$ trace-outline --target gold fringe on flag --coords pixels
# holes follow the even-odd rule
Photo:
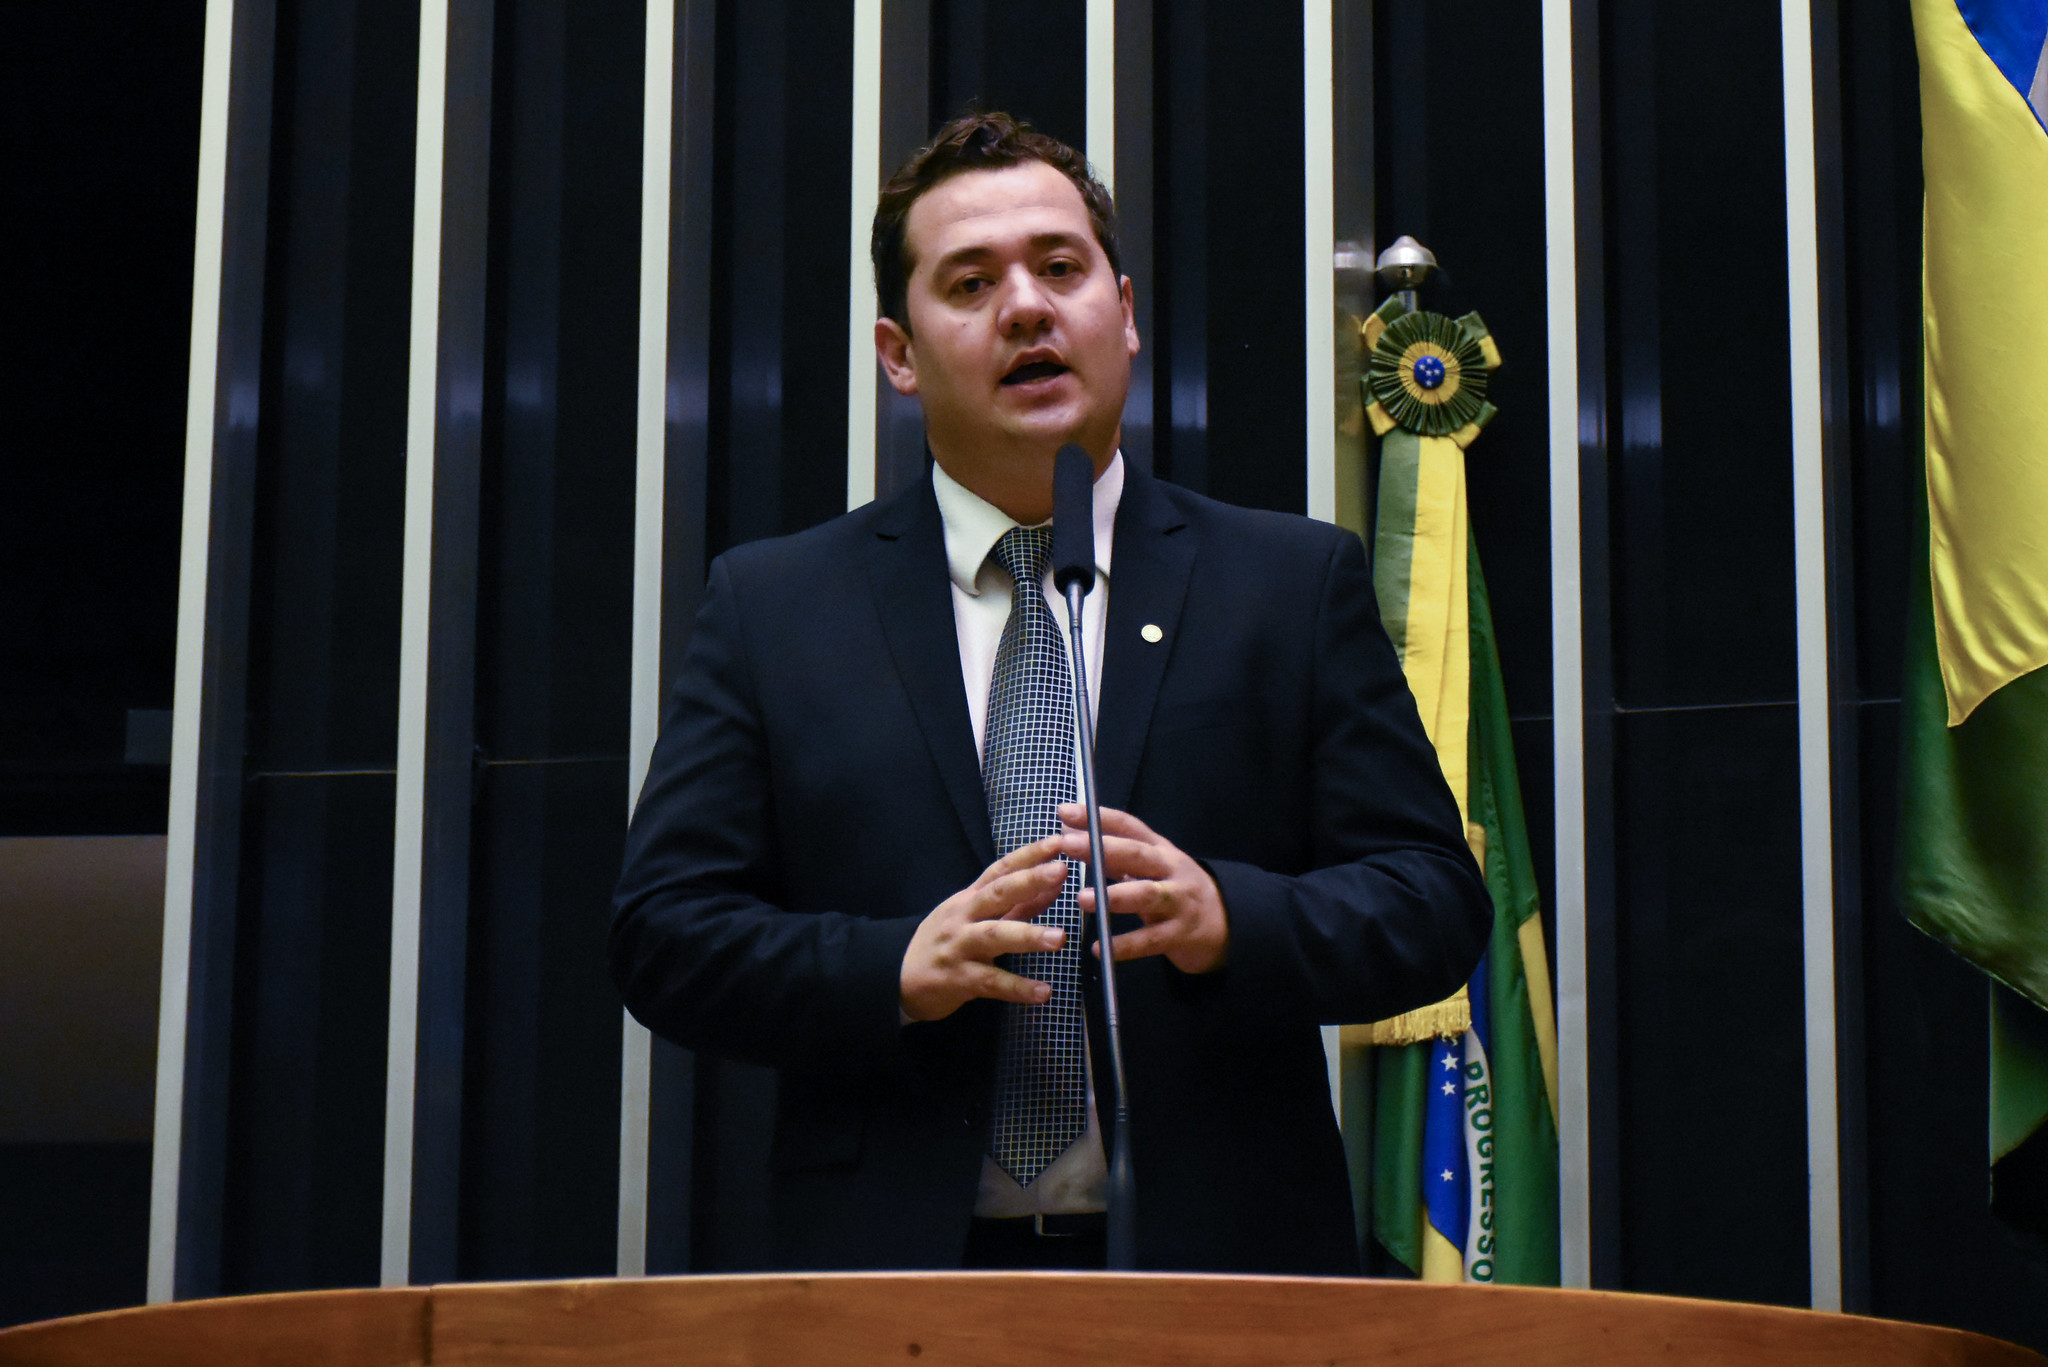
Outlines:
[[[1404,1045],[1439,1039],[1458,1039],[1472,1027],[1468,989],[1462,985],[1454,995],[1441,1001],[1390,1018],[1364,1025],[1348,1025],[1341,1028],[1340,1043],[1344,1045]]]

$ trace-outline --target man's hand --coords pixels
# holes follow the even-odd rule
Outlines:
[[[1056,950],[1064,941],[1063,929],[1030,923],[1055,900],[1067,876],[1067,864],[1059,857],[1065,837],[1050,836],[1019,848],[988,867],[973,884],[943,901],[921,922],[905,954],[898,981],[902,1012],[913,1021],[941,1020],[975,997],[1037,1005],[1050,997],[1049,985],[996,968],[991,960],[1001,955]]]
[[[1108,807],[1101,809],[1106,880],[1111,914],[1133,914],[1145,922],[1141,928],[1114,936],[1114,958],[1119,961],[1164,954],[1181,972],[1201,975],[1223,966],[1228,953],[1229,927],[1225,906],[1213,878],[1194,859],[1130,814]],[[1058,852],[1085,865],[1089,852],[1085,809],[1080,803],[1061,804],[1058,815],[1066,829],[1058,839]],[[1079,901],[1084,915],[1093,915],[1095,895],[1085,880]]]

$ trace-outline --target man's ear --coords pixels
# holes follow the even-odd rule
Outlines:
[[[1133,282],[1127,275],[1120,278],[1119,291],[1124,317],[1124,325],[1127,356],[1135,356],[1140,352],[1141,342],[1135,323],[1135,299]]]
[[[917,393],[917,378],[910,334],[893,319],[885,316],[877,319],[874,331],[875,345],[878,359],[892,387],[905,396]]]

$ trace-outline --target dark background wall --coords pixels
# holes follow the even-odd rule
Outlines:
[[[11,965],[0,1022],[5,1083],[0,1083],[0,1322],[139,1301],[148,1200],[165,770],[126,762],[130,709],[166,715],[171,702],[198,131],[202,4],[88,3],[12,8],[0,20],[0,98],[5,108],[5,204],[15,262],[1,323],[10,357],[0,376],[8,422],[0,453],[7,489],[0,502],[0,820],[0,953]],[[62,1105],[35,1081],[50,1063],[64,1070]]]
[[[1603,1286],[1802,1303],[1808,1296],[1783,192],[1776,7],[1765,2],[1580,6],[1582,324],[1592,341],[1587,517],[1597,1280]],[[469,1277],[598,1275],[612,1267],[618,1137],[619,1015],[600,960],[625,808],[643,15],[637,4],[499,0],[491,9],[483,424],[474,504],[474,753],[449,1212],[453,1274]],[[206,1274],[221,1292],[373,1283],[377,1271],[394,788],[417,6],[408,0],[285,0],[277,5],[217,1259]],[[8,314],[11,497],[0,502],[0,838],[147,836],[164,831],[161,713],[170,705],[203,5],[28,7],[9,13],[4,61],[12,220],[32,265]],[[1917,70],[1904,8],[1817,6],[1840,707],[1836,730],[1846,1262],[1851,1308],[1986,1330],[2048,1346],[2048,1271],[2036,1248],[1989,1217],[1985,1199],[1985,983],[1910,929],[1891,902],[1896,719],[1911,502],[1918,495]],[[823,0],[679,6],[679,144],[672,325],[670,659],[709,556],[835,515],[844,505],[850,8]],[[1197,1],[1122,7],[1120,192],[1133,209],[1151,384],[1132,409],[1133,453],[1164,476],[1242,504],[1305,507],[1299,14]],[[1547,911],[1554,911],[1540,42],[1533,5],[1470,14],[1399,0],[1339,4],[1340,214],[1378,247],[1411,233],[1447,266],[1423,303],[1485,314],[1507,361],[1469,469]],[[0,1134],[0,1323],[139,1301],[147,1221],[147,1132],[10,1125]],[[651,1271],[736,1270],[761,1265],[772,1076],[660,1049]],[[1085,139],[1079,0],[1031,17],[980,0],[890,6],[925,34],[920,107],[897,121],[932,126],[970,101]],[[80,976],[126,1006],[129,1044],[109,1047],[102,1094],[111,1115],[149,1104],[135,1060],[144,974]],[[106,864],[109,846],[63,845],[73,867]]]
[[[384,1046],[388,1008],[406,383],[418,9],[413,0],[363,0],[278,13],[264,319],[265,347],[248,632],[248,725],[234,994],[237,1005],[226,1117],[220,1290],[238,1293],[375,1280],[383,1134]]]
[[[10,589],[0,599],[0,816],[9,831],[71,834],[161,831],[164,820],[163,776],[124,763],[126,711],[170,707],[190,307],[202,6],[197,0],[144,7],[86,0],[76,6],[29,6],[8,13],[0,58],[8,154],[7,217],[18,248],[6,324],[12,356],[5,370],[8,494],[0,503],[0,571]]]

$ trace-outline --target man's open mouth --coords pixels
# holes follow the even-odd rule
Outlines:
[[[1027,384],[1038,380],[1050,378],[1067,372],[1068,367],[1053,361],[1035,361],[1021,366],[1004,376],[1001,383],[1005,385]]]

